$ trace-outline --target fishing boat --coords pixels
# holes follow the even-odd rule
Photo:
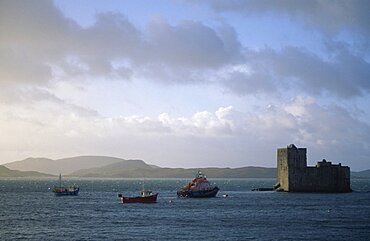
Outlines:
[[[154,194],[153,194],[151,190],[143,190],[140,192],[140,196],[132,197],[126,197],[121,194],[118,194],[119,199],[120,197],[120,202],[123,203],[155,203],[157,200],[158,193]]]
[[[211,185],[204,174],[200,171],[199,170],[195,178],[189,183],[179,190],[177,192],[178,197],[202,198],[215,197],[217,193],[220,189],[216,186]]]
[[[62,182],[61,173],[59,176],[59,186],[57,186],[53,188],[53,192],[54,192],[56,196],[62,196],[71,195],[75,196],[78,195],[79,191],[79,187],[76,185],[75,184],[68,187],[66,187],[62,186]]]

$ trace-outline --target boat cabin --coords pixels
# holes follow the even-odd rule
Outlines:
[[[140,195],[141,193],[141,197],[151,196],[152,195],[152,191],[150,190],[145,190],[141,191]]]

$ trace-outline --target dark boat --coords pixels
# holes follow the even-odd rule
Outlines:
[[[79,187],[76,185],[75,184],[68,187],[66,187],[62,186],[61,175],[60,173],[59,178],[59,186],[53,188],[53,192],[54,192],[56,196],[65,196],[70,195],[74,196],[78,195],[79,191]]]
[[[134,197],[126,197],[121,194],[118,194],[119,199],[120,197],[120,202],[123,203],[155,203],[157,200],[158,193],[154,194],[149,190],[144,190],[140,192],[140,196]]]
[[[178,198],[179,197],[204,198],[213,197],[215,197],[219,189],[217,186],[214,186],[210,184],[205,175],[202,174],[202,172],[198,171],[197,176],[189,183],[181,189],[177,191]]]

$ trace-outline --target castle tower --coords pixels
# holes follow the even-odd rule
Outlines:
[[[350,168],[347,166],[343,166],[340,164],[334,164],[324,159],[318,162],[316,166],[308,167],[306,155],[307,151],[306,148],[298,148],[292,144],[284,148],[279,148],[277,151],[277,184],[275,188],[280,191],[293,192],[351,192],[350,183]]]
[[[306,148],[298,148],[293,144],[291,144],[285,148],[279,148],[277,151],[277,181],[281,187],[279,189],[283,191],[294,191],[299,184],[293,180],[299,180],[299,176],[304,172],[307,165],[307,160],[306,156],[307,150]]]

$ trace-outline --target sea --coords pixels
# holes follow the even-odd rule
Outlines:
[[[1,178],[0,183],[0,240],[201,240],[370,240],[370,179],[351,179],[351,186],[354,191],[350,193],[287,193],[268,191],[264,192],[250,191],[254,188],[269,187],[275,185],[276,179],[208,179],[221,189],[215,198],[201,199],[177,198],[176,191],[190,180],[181,179],[64,179],[65,184],[77,183],[80,187],[79,196],[55,196],[50,189],[58,182],[53,178],[32,179],[22,178]],[[159,193],[158,202],[153,204],[121,204],[117,196],[119,192],[128,196],[137,196],[143,185],[147,188]]]

